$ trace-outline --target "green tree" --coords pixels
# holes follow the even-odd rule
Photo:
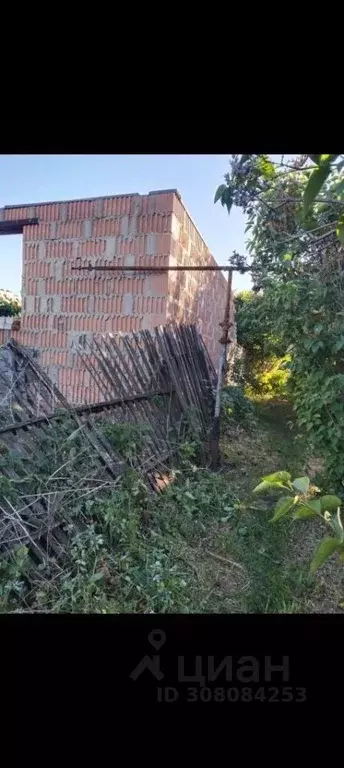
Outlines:
[[[344,475],[344,410],[343,406],[344,362],[344,264],[343,256],[344,160],[336,155],[302,156],[289,163],[274,163],[265,155],[232,156],[230,171],[215,196],[230,212],[232,205],[239,205],[247,215],[248,249],[253,281],[253,289],[258,295],[262,292],[269,309],[270,322],[283,347],[291,357],[291,387],[299,425],[307,432],[311,449],[325,457],[328,474],[335,486],[343,484]],[[243,265],[245,260],[234,253],[231,261]]]
[[[263,292],[241,291],[235,297],[235,312],[237,328],[237,340],[244,353],[238,358],[234,373],[240,383],[247,388],[248,393],[263,395],[280,395],[284,392],[288,376],[286,353],[283,342],[280,336],[276,334],[273,317],[271,310],[271,293],[269,289]]]
[[[16,316],[20,314],[21,307],[21,303],[20,298],[10,291],[4,289],[0,289],[0,316]]]

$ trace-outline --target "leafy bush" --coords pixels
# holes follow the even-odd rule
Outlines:
[[[254,409],[252,404],[249,399],[245,396],[241,387],[233,385],[230,385],[223,388],[221,397],[222,411],[225,418],[229,422],[234,421],[244,426],[248,426],[253,420]]]
[[[276,329],[273,321],[274,317],[271,311],[271,298],[269,293],[256,293],[252,291],[244,291],[237,294],[235,298],[237,333],[238,344],[242,347],[243,353],[234,363],[233,373],[235,380],[242,385],[249,396],[265,396],[276,397],[285,395],[289,374],[288,364],[291,356],[285,355],[285,348],[280,335],[276,333]]]
[[[340,511],[342,500],[334,495],[321,495],[318,487],[310,484],[309,477],[305,476],[291,480],[291,474],[285,471],[278,471],[262,478],[261,482],[253,491],[259,493],[282,489],[287,491],[289,495],[283,495],[277,502],[274,514],[269,522],[274,523],[292,511],[294,520],[303,520],[318,517],[330,528],[332,535],[323,539],[316,550],[310,568],[311,572],[316,571],[335,552],[339,553],[340,560],[344,563],[344,531]]]

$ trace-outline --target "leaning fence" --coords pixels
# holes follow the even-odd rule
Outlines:
[[[71,527],[76,530],[84,525],[82,511],[88,499],[113,491],[120,478],[128,469],[135,470],[150,489],[157,490],[164,483],[169,469],[171,456],[176,449],[183,429],[204,440],[207,436],[212,415],[215,372],[201,336],[193,326],[169,326],[127,335],[105,335],[94,340],[88,349],[79,350],[81,359],[97,386],[101,399],[91,405],[71,406],[41,368],[32,354],[11,340],[2,351],[11,360],[7,368],[0,364],[0,555],[22,544],[26,545],[35,564],[42,566],[48,562],[52,571],[59,569]],[[131,433],[138,449],[131,451]]]

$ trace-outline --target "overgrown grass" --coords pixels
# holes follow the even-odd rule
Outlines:
[[[227,569],[222,562],[216,563],[205,547],[210,530],[219,529],[233,509],[234,500],[225,477],[217,476],[197,467],[185,460],[181,469],[175,473],[174,481],[162,495],[151,495],[135,472],[129,473],[114,493],[107,499],[86,501],[84,514],[86,525],[85,531],[72,536],[65,569],[58,579],[44,581],[44,572],[38,584],[28,591],[24,582],[29,576],[23,557],[20,564],[21,576],[11,570],[4,577],[7,587],[3,597],[7,603],[6,608],[12,610],[26,605],[33,610],[93,612],[165,612],[230,611],[233,607],[225,583],[219,573]],[[12,576],[13,588],[8,589]]]
[[[313,578],[309,574],[309,566],[313,551],[322,534],[318,520],[294,522],[289,518],[281,521],[276,525],[269,524],[273,508],[278,496],[272,492],[266,497],[252,496],[252,490],[263,475],[274,471],[286,469],[294,476],[305,474],[309,460],[304,439],[296,439],[289,425],[293,420],[292,409],[288,401],[261,401],[255,403],[256,427],[253,434],[245,434],[237,427],[237,439],[229,434],[225,437],[223,448],[228,464],[227,475],[229,483],[241,500],[241,524],[244,530],[238,527],[230,543],[231,552],[246,566],[250,579],[250,588],[247,593],[246,610],[256,612],[276,612],[339,611],[344,592],[341,569],[334,565],[329,565]],[[321,483],[321,473],[317,471],[317,481]]]
[[[8,563],[0,563],[0,595],[2,611],[93,612],[191,613],[196,612],[298,612],[320,610],[338,610],[342,586],[330,570],[329,579],[308,577],[308,565],[314,543],[311,536],[306,547],[301,525],[286,520],[274,526],[268,523],[276,497],[252,497],[252,490],[262,475],[281,469],[287,469],[295,476],[303,473],[307,459],[303,442],[295,440],[287,425],[293,414],[287,402],[254,404],[254,408],[244,405],[241,396],[229,391],[228,396],[238,413],[234,414],[229,400],[225,434],[222,440],[222,466],[217,474],[197,465],[198,445],[190,441],[180,447],[178,465],[166,490],[159,494],[150,494],[137,473],[131,469],[109,495],[81,502],[79,517],[86,527],[77,534],[71,523],[66,519],[65,532],[70,538],[63,570],[52,579],[42,566],[38,579],[32,570],[24,547]],[[131,433],[125,447],[134,454],[138,444],[135,434]],[[113,430],[109,437],[115,441],[124,437]]]

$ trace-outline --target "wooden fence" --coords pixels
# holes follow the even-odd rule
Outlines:
[[[40,367],[32,354],[11,340],[5,349],[11,358],[10,378],[0,366],[0,378],[2,382],[0,412],[0,555],[22,544],[29,547],[30,555],[36,564],[49,563],[53,571],[60,568],[60,562],[70,530],[82,526],[82,510],[87,499],[111,492],[123,473],[130,468],[136,470],[151,490],[158,490],[165,480],[170,458],[177,447],[183,428],[203,439],[207,436],[212,414],[215,372],[201,337],[193,326],[168,326],[154,331],[114,336],[107,335],[94,341],[89,349],[79,350],[82,360],[96,382],[103,399],[99,403],[74,407],[69,404]],[[138,446],[140,450],[130,451],[130,429]]]

